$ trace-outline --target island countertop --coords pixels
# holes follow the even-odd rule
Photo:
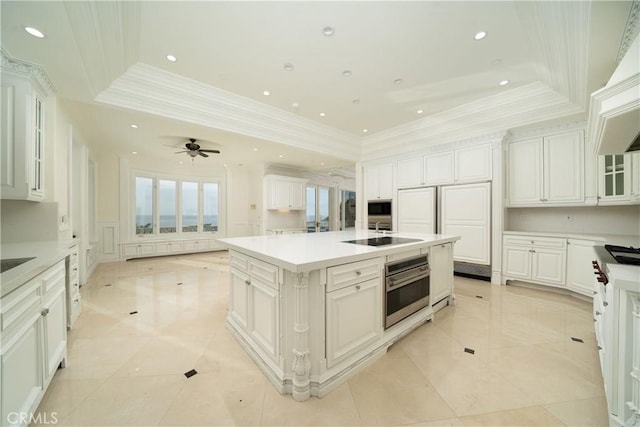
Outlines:
[[[292,272],[305,272],[333,265],[357,261],[378,256],[384,256],[414,249],[452,242],[461,239],[456,235],[428,234],[396,233],[396,232],[382,234],[367,230],[350,230],[316,233],[289,234],[254,236],[217,239],[217,241],[226,247],[278,265]],[[385,236],[416,239],[420,240],[416,242],[378,246],[361,245],[343,242],[349,240],[373,238]]]

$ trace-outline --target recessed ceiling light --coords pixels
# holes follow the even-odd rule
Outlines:
[[[479,31],[481,32],[476,33],[474,37],[475,40],[481,40],[487,36],[487,32],[483,31]]]
[[[293,102],[292,104],[292,108],[296,109],[296,110],[300,108],[300,106],[299,102]]]
[[[253,151],[258,151],[258,148],[253,148]]]
[[[287,71],[293,71],[294,69],[294,65],[290,63],[285,63],[284,66],[284,70]]]
[[[264,92],[263,90],[263,95],[265,96],[269,96],[270,94],[270,92],[266,90]]]
[[[368,129],[363,129],[362,131],[363,133],[367,133],[368,131]]]
[[[320,164],[321,166],[325,166],[323,165],[326,163],[322,162]]]
[[[37,29],[32,27],[25,27],[25,31],[26,31],[31,35],[37,38],[43,38],[45,37],[43,33]]]
[[[335,33],[335,29],[333,27],[327,26],[322,29],[322,33],[326,36],[331,36]]]
[[[394,82],[396,84],[400,84],[404,82],[405,81],[401,78],[397,78],[399,79],[395,79]]]
[[[504,86],[508,84],[509,84],[510,81],[508,80],[503,80],[502,81],[501,80],[499,84],[500,86]]]
[[[131,124],[130,127],[136,129],[138,128],[138,125],[136,124]]]
[[[182,161],[177,162],[180,164],[181,164],[185,163]]]
[[[492,60],[491,65],[495,66],[500,64],[501,63],[501,59],[497,58],[497,59]]]
[[[417,114],[423,114],[424,111],[422,109],[418,109],[417,112]]]
[[[325,117],[327,115],[323,112],[322,111],[319,115],[322,117]]]
[[[354,104],[359,104],[360,102],[360,100],[359,99],[355,99],[351,102]]]
[[[167,55],[166,58],[168,60],[171,62],[176,62],[177,60],[177,58],[173,55]]]
[[[344,77],[350,77],[352,74],[353,73],[349,70],[345,70],[345,72],[344,70],[342,74],[343,76]]]
[[[283,158],[285,156],[281,154],[280,153],[279,158]]]
[[[134,151],[131,153],[135,155],[138,153],[135,151]]]

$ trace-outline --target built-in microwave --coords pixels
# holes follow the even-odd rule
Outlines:
[[[392,224],[392,204],[391,200],[372,200],[368,202],[368,229],[387,230],[391,230]]]

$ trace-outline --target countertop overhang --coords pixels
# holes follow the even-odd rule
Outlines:
[[[333,265],[348,263],[379,256],[384,256],[420,248],[457,241],[461,237],[456,235],[400,233],[377,233],[367,230],[352,230],[315,233],[254,236],[217,239],[219,243],[229,249],[241,252],[275,264],[295,273],[306,272]],[[409,243],[380,246],[369,246],[342,242],[348,240],[373,238],[382,236],[390,236],[417,239],[421,241]]]

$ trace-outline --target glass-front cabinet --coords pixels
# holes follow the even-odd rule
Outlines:
[[[599,161],[600,177],[598,189],[599,203],[602,204],[610,203],[629,202],[631,191],[631,156],[627,154],[612,154],[600,156]]]

